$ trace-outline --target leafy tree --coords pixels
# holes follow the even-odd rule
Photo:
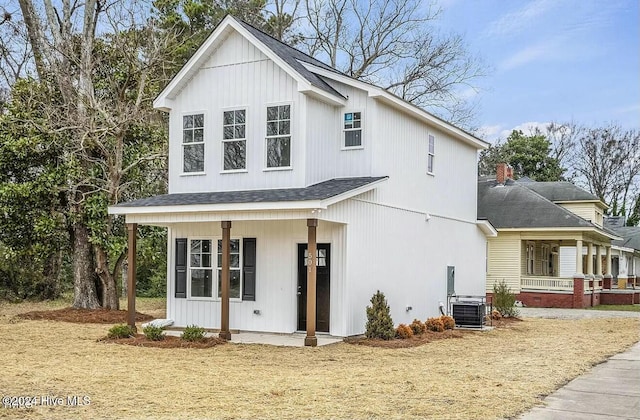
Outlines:
[[[559,159],[551,156],[552,150],[550,141],[539,130],[527,136],[521,130],[513,130],[504,144],[498,142],[480,153],[479,175],[490,175],[495,174],[496,164],[502,162],[510,164],[514,170],[514,177],[519,178],[525,176],[537,181],[557,181],[562,179],[562,175],[565,169],[561,167]]]

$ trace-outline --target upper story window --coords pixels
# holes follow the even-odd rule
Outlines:
[[[432,135],[428,135],[428,147],[427,168],[427,172],[431,174],[435,173],[434,172],[434,168],[435,148],[435,137]]]
[[[359,112],[349,112],[344,114],[344,123],[343,127],[344,133],[344,147],[347,148],[362,147],[362,114]]]
[[[223,139],[222,143],[223,153],[223,170],[227,171],[238,170],[242,170],[246,169],[246,110],[243,109],[239,110],[223,111]]]
[[[193,173],[204,172],[204,114],[183,115],[183,137],[182,141],[183,147],[183,173]]]
[[[267,107],[266,147],[266,162],[267,168],[285,168],[291,166],[291,112],[290,105],[280,105]]]

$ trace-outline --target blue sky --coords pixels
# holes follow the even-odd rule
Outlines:
[[[603,125],[613,121],[626,129],[640,129],[640,0],[440,0],[438,4],[444,9],[438,24],[443,32],[455,32],[463,35],[471,53],[479,55],[489,67],[488,75],[479,81],[480,93],[470,89],[460,93],[473,97],[479,104],[478,122],[481,129],[479,134],[487,140],[504,139],[512,129],[519,128],[526,132],[530,126],[543,126],[550,121],[563,122],[571,121],[588,125]]]

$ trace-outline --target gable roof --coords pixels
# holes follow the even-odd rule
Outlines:
[[[190,207],[199,206],[198,211],[204,206],[209,210],[215,210],[214,206],[223,205],[231,205],[277,203],[288,203],[299,202],[301,208],[323,207],[372,189],[377,183],[387,179],[389,177],[355,177],[353,178],[339,178],[333,179],[302,188],[290,188],[255,190],[188,193],[165,194],[118,204],[109,208],[110,214],[122,214],[133,213],[132,208],[145,209],[165,207],[186,207],[182,210],[188,211]],[[237,209],[243,210],[246,206]],[[139,212],[147,212],[146,209]]]
[[[595,201],[600,202],[598,197],[577,186],[570,182],[563,181],[549,182],[524,181],[518,180],[518,183],[526,184],[526,187],[536,192],[542,196],[553,202],[587,201]]]
[[[348,99],[329,84],[327,79],[343,82],[367,91],[369,96],[382,101],[391,106],[420,120],[433,125],[456,138],[478,149],[488,148],[488,143],[404,100],[381,88],[353,78],[292,47],[287,45],[254,27],[228,14],[153,102],[155,108],[167,111],[171,110],[172,100],[197,72],[215,49],[222,43],[231,30],[235,30],[250,41],[268,57],[299,82],[298,91],[310,94],[334,105],[345,106]]]

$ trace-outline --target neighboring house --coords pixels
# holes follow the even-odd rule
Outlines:
[[[621,289],[628,288],[636,288],[640,290],[640,226],[632,227],[624,226],[624,219],[619,216],[614,217],[606,217],[604,224],[607,228],[614,232],[622,238],[621,240],[614,240],[612,243],[612,273],[614,284]]]
[[[499,235],[488,239],[487,294],[491,296],[495,282],[504,281],[525,305],[537,307],[570,307],[578,308],[603,304],[632,303],[640,298],[638,291],[624,289],[620,290],[612,282],[612,241],[623,239],[614,232],[603,226],[603,214],[607,207],[595,196],[569,182],[536,182],[526,178],[514,182],[509,166],[499,163],[496,177],[481,178],[478,183],[478,218],[486,218],[496,229]]]
[[[439,315],[439,302],[447,300],[447,267],[455,267],[455,290],[460,294],[485,295],[486,235],[496,234],[489,224],[476,218],[476,191],[477,151],[487,146],[483,141],[377,87],[349,77],[228,15],[154,102],[155,107],[169,113],[169,194],[111,206],[109,212],[126,216],[132,250],[137,224],[162,226],[168,228],[167,316],[180,328],[191,324],[220,330],[220,335],[229,338],[230,329],[286,333],[307,330],[306,344],[315,345],[315,330],[340,337],[364,333],[367,307],[377,289],[385,293],[396,324]],[[231,279],[227,297],[226,285],[225,278]]]

